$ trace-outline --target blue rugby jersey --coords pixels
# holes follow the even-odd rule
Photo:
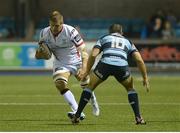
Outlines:
[[[94,48],[98,48],[100,49],[102,53],[101,62],[112,65],[119,66],[127,66],[128,64],[127,59],[128,55],[135,51],[137,51],[136,47],[127,39],[123,37],[123,36],[118,33],[114,33],[107,35],[100,38],[95,45]]]

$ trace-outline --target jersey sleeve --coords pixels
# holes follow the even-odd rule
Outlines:
[[[99,39],[94,46],[94,48],[97,48],[101,50],[101,45],[102,47],[101,42]]]
[[[129,46],[128,55],[132,54],[134,52],[138,51],[134,44],[133,43],[129,41]]]
[[[44,35],[44,30],[43,28],[40,32],[39,37],[39,42],[43,41]]]
[[[82,46],[80,45],[84,44],[84,42],[81,36],[75,28],[73,29],[72,30],[70,34],[71,38],[71,40],[75,45],[77,47]]]

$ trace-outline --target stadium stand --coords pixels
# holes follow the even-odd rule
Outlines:
[[[143,19],[138,19],[140,18],[135,19],[117,18],[111,18],[107,19],[101,18],[95,18],[91,19],[87,18],[82,18],[80,19],[65,19],[65,23],[71,25],[75,27],[77,26],[80,27],[80,31],[83,36],[85,40],[96,40],[101,36],[108,33],[107,27],[108,27],[113,23],[117,23],[121,24],[124,28],[123,32],[124,31],[127,34],[132,36],[133,37],[139,37],[140,35],[141,30],[145,23]],[[35,33],[34,38],[36,41],[39,35],[40,29],[47,26],[48,24],[48,20],[47,18],[43,18],[37,23]]]
[[[176,24],[175,27],[175,34],[177,38],[180,38],[180,24]]]
[[[13,18],[9,17],[0,17],[0,38],[10,38],[14,36],[15,28],[15,22]]]

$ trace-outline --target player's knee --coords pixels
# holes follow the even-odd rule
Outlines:
[[[126,88],[127,92],[128,91],[132,90],[134,88],[133,85],[133,78],[131,76],[129,77],[120,83]]]
[[[89,88],[93,91],[96,87],[96,85],[92,82],[90,81],[88,85],[87,84],[87,88]]]
[[[67,81],[65,81],[62,79],[57,79],[55,82],[55,84],[58,90],[60,91],[61,95],[65,94],[69,89],[67,87]]]
[[[85,80],[81,81],[80,86],[81,84],[81,88],[85,89],[83,88],[87,87],[88,83],[89,85],[90,79],[88,76]]]
[[[55,82],[56,87],[60,90],[60,91],[65,89],[66,87],[67,89],[67,80],[59,78],[60,79],[56,79]]]
[[[89,88],[92,90],[93,90],[102,82],[104,81],[100,79],[92,76],[90,79],[90,81],[88,85],[86,86]]]
[[[126,80],[124,83],[125,84],[123,84],[127,91],[130,91],[134,89],[133,80],[133,78],[131,76],[127,79]]]

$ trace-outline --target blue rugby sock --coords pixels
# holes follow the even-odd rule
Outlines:
[[[75,116],[79,118],[82,112],[86,105],[89,101],[92,95],[92,91],[90,89],[86,88],[85,88],[82,93],[81,96],[78,107],[78,109],[75,115],[77,115]]]
[[[140,117],[139,105],[138,96],[138,95],[135,90],[131,90],[133,91],[129,91],[128,94],[128,99],[131,106],[135,115],[135,117]]]

